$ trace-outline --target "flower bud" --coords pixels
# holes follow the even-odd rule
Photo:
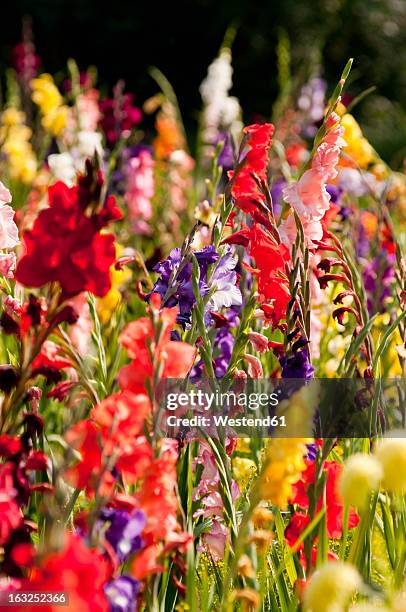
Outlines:
[[[262,334],[257,332],[252,331],[248,333],[248,338],[251,343],[253,347],[257,352],[262,353],[268,350],[268,338]]]

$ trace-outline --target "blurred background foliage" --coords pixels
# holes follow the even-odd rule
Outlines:
[[[74,57],[82,69],[95,64],[99,71],[99,84],[111,88],[119,78],[125,79],[127,90],[135,91],[139,104],[156,92],[157,87],[148,74],[148,66],[155,65],[165,73],[177,92],[187,128],[192,132],[200,105],[199,86],[209,64],[217,53],[227,29],[233,22],[238,29],[233,45],[234,84],[233,93],[239,97],[247,121],[269,116],[279,92],[277,65],[282,66],[282,77],[287,98],[310,74],[319,73],[333,85],[349,56],[355,57],[355,61],[348,92],[354,98],[373,85],[377,88],[362,100],[353,111],[375,148],[394,167],[401,167],[406,150],[406,0],[175,0],[164,2],[149,0],[116,0],[106,3],[94,0],[13,0],[8,7],[7,26],[2,28],[0,51],[1,71],[8,64],[12,47],[19,41],[23,15],[31,15],[36,47],[43,61],[43,69],[50,72],[61,71],[69,57]],[[289,83],[289,73],[297,77],[294,83]]]

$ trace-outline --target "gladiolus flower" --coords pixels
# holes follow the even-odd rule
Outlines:
[[[104,296],[111,287],[110,268],[115,259],[114,235],[110,234],[103,234],[99,231],[112,220],[119,218],[121,214],[114,204],[114,198],[109,196],[98,213],[85,214],[86,205],[92,196],[88,191],[89,174],[80,178],[78,187],[69,188],[63,182],[57,182],[48,189],[49,207],[41,211],[35,220],[33,228],[24,233],[23,238],[27,252],[18,262],[15,277],[22,285],[33,287],[40,287],[51,282],[60,282],[64,298],[72,297],[84,291],[88,291],[98,296]]]
[[[152,333],[152,325],[149,318],[144,317],[127,325],[120,337],[121,342],[127,350],[130,357],[135,361],[131,364],[120,369],[119,380],[122,389],[127,389],[133,392],[145,392],[145,382],[152,374],[152,365],[149,352],[147,348],[147,341],[151,341]],[[159,342],[156,347],[152,342],[151,350],[162,365],[162,378],[184,378],[192,367],[196,353],[195,348],[183,342],[171,341],[170,336],[171,331],[176,323],[178,308],[164,308],[161,314],[161,319],[163,326]]]
[[[342,464],[332,461],[325,461],[323,468],[327,475],[326,488],[326,501],[327,529],[329,537],[334,538],[340,538],[342,533],[343,503],[338,487],[338,481],[343,468]],[[315,462],[313,461],[308,463],[307,467],[293,486],[294,495],[290,498],[291,503],[297,503],[302,509],[308,509],[309,503],[307,493],[308,485],[315,483]],[[356,527],[359,521],[358,515],[355,511],[350,509],[348,523],[349,528]],[[318,501],[316,510],[320,511],[323,504],[322,495]]]
[[[12,533],[12,531],[18,528],[22,523],[23,519],[20,507],[19,506],[9,491],[2,489],[0,491],[0,545],[4,545],[7,541]]]
[[[248,335],[249,340],[251,343],[253,347],[257,352],[262,353],[268,350],[268,338],[262,334],[255,332],[251,331]]]
[[[69,609],[84,612],[107,612],[108,605],[104,590],[104,585],[109,576],[108,563],[99,551],[87,547],[77,535],[68,534],[63,550],[46,555],[41,561],[41,567],[33,568],[30,580],[25,582],[24,589],[32,591],[65,591],[69,598]]]
[[[260,181],[266,181],[267,175],[266,176],[269,161],[268,156],[272,141],[271,139],[274,132],[274,126],[268,122],[261,125],[255,124],[246,127],[242,130],[246,136],[246,143],[248,150],[245,156],[244,164],[236,176],[231,191],[237,206],[245,212],[255,212],[260,207],[266,207],[264,194],[260,191],[257,181],[253,175]],[[233,172],[229,171],[229,175],[232,180]]]
[[[17,227],[14,221],[14,210],[8,205],[11,201],[11,195],[8,189],[0,182],[0,249],[9,249],[14,247],[19,244],[18,231]]]
[[[305,467],[304,458],[306,454],[306,438],[287,438],[285,439],[277,438],[271,440],[268,445],[267,452],[266,466],[261,477],[261,494],[263,498],[278,506],[282,509],[286,508],[289,500],[292,496],[292,487],[300,478],[301,473]]]

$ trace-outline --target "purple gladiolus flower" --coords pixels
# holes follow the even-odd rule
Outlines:
[[[330,199],[332,203],[336,203],[339,201],[341,194],[342,190],[338,187],[334,185],[330,184],[331,185],[327,185],[326,189],[327,191],[330,195]]]
[[[367,295],[367,305],[369,314],[372,315],[378,312],[385,312],[384,302],[392,293],[391,287],[395,277],[394,267],[395,259],[395,255],[389,255],[384,252],[383,255],[374,257],[366,266],[364,270],[364,284]]]
[[[288,357],[284,356],[279,359],[282,367],[282,378],[291,378],[300,379],[306,381],[310,380],[313,377],[314,369],[309,360],[308,348],[304,348],[294,353],[293,355]]]
[[[136,596],[139,591],[139,582],[130,576],[122,575],[106,584],[104,588],[105,592],[110,604],[110,612],[136,612],[137,608]]]
[[[287,186],[287,182],[283,179],[281,179],[276,181],[272,184],[271,191],[272,202],[275,216],[279,216],[282,209],[283,197],[283,189]]]
[[[235,305],[241,305],[242,301],[241,293],[236,285],[237,277],[235,270],[237,260],[232,256],[231,247],[227,247],[220,259],[214,247],[210,245],[194,253],[198,263],[200,272],[199,283],[199,293],[203,298],[210,289],[214,289],[206,307],[206,322],[209,326],[211,322],[210,311],[219,311],[223,306],[228,307]],[[177,248],[172,250],[168,258],[155,266],[154,270],[160,273],[160,277],[155,284],[152,292],[159,293],[163,299],[168,291],[170,282],[173,282],[174,292],[165,301],[165,305],[169,307],[179,305],[179,311],[178,322],[185,326],[190,325],[191,313],[195,303],[192,280],[192,262],[182,265],[181,256],[181,250]],[[208,266],[217,263],[210,280],[210,287],[207,283],[207,274]]]
[[[141,533],[145,525],[145,514],[141,511],[136,511],[131,514],[123,510],[116,510],[109,508],[104,508],[101,514],[101,519],[110,523],[105,535],[106,540],[110,543],[117,555],[118,559],[122,562],[126,560],[130,555],[141,548],[143,544]]]
[[[311,443],[306,445],[307,449],[307,453],[306,458],[310,460],[310,461],[314,461],[316,459],[318,452],[318,447],[316,443]]]
[[[216,146],[219,142],[223,141],[224,145],[219,155],[218,162],[221,167],[226,171],[232,169],[234,165],[234,154],[229,134],[225,132],[219,132],[217,138],[215,142]]]

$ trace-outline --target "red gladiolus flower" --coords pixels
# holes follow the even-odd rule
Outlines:
[[[122,389],[138,393],[145,392],[145,381],[152,376],[153,369],[146,341],[152,341],[152,324],[149,318],[144,317],[127,325],[120,337],[121,343],[127,350],[130,357],[134,360],[130,365],[122,367],[119,374],[119,382]],[[162,367],[161,378],[184,378],[192,367],[195,357],[196,349],[188,344],[180,341],[171,341],[170,333],[176,323],[176,317],[178,313],[178,307],[173,308],[164,308],[160,314],[162,329],[157,346],[151,342],[151,349],[152,353]]]
[[[310,517],[304,513],[296,512],[291,519],[285,530],[285,537],[290,547],[293,548],[298,540],[302,533],[310,523]],[[304,552],[304,542],[301,542],[299,546],[295,549],[299,554],[299,558],[300,562],[305,569],[307,564]],[[311,563],[314,567],[317,559],[317,546],[312,546]],[[337,560],[338,558],[336,554],[332,551],[328,550],[327,557],[328,555],[328,560]]]
[[[119,140],[124,133],[131,130],[134,126],[140,122],[142,117],[141,110],[133,104],[134,95],[129,93],[123,94],[117,89],[115,99],[106,98],[99,103],[102,116],[100,123],[109,145],[112,146]]]
[[[191,541],[189,534],[181,532],[176,517],[178,502],[176,492],[176,464],[178,456],[176,448],[176,441],[166,441],[160,457],[151,461],[149,468],[144,471],[141,488],[135,497],[137,504],[144,513],[147,519],[147,523],[143,531],[142,536],[146,546],[134,559],[132,567],[135,578],[141,579],[153,573],[164,571],[159,562],[159,554],[172,549],[185,550]],[[165,544],[164,548],[160,545],[161,541]]]
[[[65,358],[60,356],[61,350],[53,341],[47,340],[42,346],[40,353],[34,360],[32,366],[34,370],[51,369],[60,370],[72,366],[71,361]]]
[[[66,477],[75,487],[88,489],[92,488],[93,480],[97,478],[101,471],[102,457],[100,435],[96,425],[93,421],[87,420],[83,420],[74,425],[67,433],[65,437],[67,441],[74,449],[79,451],[81,455],[81,459],[78,464],[69,469],[66,473]]]
[[[2,434],[0,437],[0,457],[8,458],[19,453],[22,448],[21,442],[21,438],[17,436],[10,436],[6,434]]]
[[[264,207],[265,203],[265,196],[260,190],[257,181],[254,176],[260,181],[265,181],[267,171],[269,150],[272,143],[271,139],[274,132],[274,125],[267,123],[261,125],[257,124],[250,125],[244,128],[244,133],[247,137],[247,146],[249,149],[245,157],[245,162],[235,179],[231,192],[236,201],[236,205],[245,212],[252,213],[258,210],[258,206]],[[233,172],[229,172],[229,177],[233,178]]]
[[[28,566],[32,563],[34,556],[34,547],[29,543],[19,543],[14,546],[11,552],[11,557],[14,563],[20,567],[24,567]]]
[[[323,469],[327,474],[326,491],[326,504],[327,530],[329,538],[340,538],[342,534],[343,508],[343,501],[338,490],[338,484],[343,465],[334,461],[325,461]],[[302,474],[301,479],[293,485],[294,494],[290,502],[298,504],[302,509],[308,509],[309,505],[309,501],[307,495],[307,489],[309,485],[315,482],[315,461],[309,463],[306,469]],[[357,526],[359,522],[359,516],[354,510],[350,509],[348,523],[348,527],[352,528]],[[321,496],[316,507],[317,513],[322,507],[323,502]]]
[[[107,561],[100,552],[94,549],[89,549],[77,535],[69,534],[66,538],[65,547],[60,551],[50,554],[41,560],[41,566],[31,570],[30,580],[25,581],[24,590],[35,591],[62,591],[67,593],[69,600],[67,609],[74,611],[87,612],[108,612],[109,606],[102,587],[109,578],[110,569]],[[55,612],[60,609],[60,605],[54,606],[50,605],[40,608],[49,612]],[[34,611],[38,608],[28,606],[27,610]]]
[[[23,236],[26,253],[18,262],[15,277],[22,284],[29,287],[40,287],[51,282],[58,282],[62,289],[62,299],[75,296],[83,291],[88,291],[98,296],[104,296],[111,288],[110,267],[115,261],[114,235],[110,234],[103,234],[99,231],[112,220],[120,218],[121,213],[114,205],[114,198],[108,197],[99,213],[93,210],[86,212],[92,193],[88,184],[88,176],[79,178],[79,185],[71,188],[59,181],[48,189],[49,207],[40,211],[31,230],[27,230]]]
[[[152,449],[145,437],[141,435],[144,422],[151,409],[149,398],[145,395],[135,395],[126,391],[109,397],[93,408],[92,413],[93,420],[82,421],[73,426],[67,433],[66,438],[69,444],[81,453],[81,460],[74,466],[67,471],[67,478],[76,486],[80,488],[86,488],[89,494],[93,493],[99,479],[102,478],[102,489],[106,495],[110,494],[115,481],[111,471],[114,466],[129,484],[134,484],[137,480],[149,466],[152,458]],[[103,451],[105,459],[113,456],[113,462],[108,471],[103,471],[102,458]]]
[[[16,502],[11,495],[9,491],[1,489],[0,492],[0,546],[6,543],[14,530],[18,528],[22,523],[23,519],[19,505]]]
[[[290,259],[290,254],[286,246],[282,244],[278,244],[275,239],[263,226],[255,222],[252,228],[243,230],[240,234],[244,234],[249,240],[248,252],[254,258],[255,262],[256,268],[251,270],[258,278],[258,289],[265,314],[271,321],[275,328],[286,315],[286,308],[290,298],[289,283],[286,273],[286,267]]]
[[[285,530],[285,537],[290,547],[294,546],[301,534],[310,522],[310,517],[303,513],[299,512],[295,512]]]

